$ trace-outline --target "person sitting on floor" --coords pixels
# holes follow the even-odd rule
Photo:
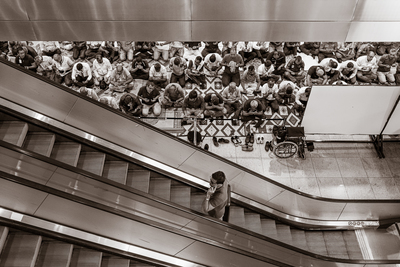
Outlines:
[[[36,72],[44,77],[51,79],[55,79],[54,78],[50,77],[53,76],[54,72],[53,66],[54,64],[52,57],[46,56],[41,56],[39,55],[34,58],[37,68]]]
[[[170,63],[169,66],[172,71],[170,81],[170,83],[179,83],[183,88],[185,85],[185,69],[187,68],[187,64],[185,59],[178,56],[170,59]]]
[[[167,86],[168,82],[167,75],[167,71],[165,67],[159,63],[155,63],[150,69],[149,76],[149,81],[151,81],[154,83],[158,90],[160,90],[160,88],[164,88]]]
[[[275,51],[271,53],[270,53],[266,60],[270,60],[274,66],[274,70],[273,74],[277,75],[282,78],[286,70],[285,67],[286,61],[286,57],[283,52]]]
[[[356,62],[358,67],[357,78],[361,83],[365,83],[370,84],[376,82],[378,75],[377,77],[376,71],[378,67],[377,64],[377,60],[373,51],[369,51],[367,55],[359,57]]]
[[[84,62],[79,62],[74,65],[72,69],[72,73],[71,77],[74,85],[78,87],[91,87],[95,84],[94,83],[91,70],[89,64]]]
[[[99,99],[99,102],[108,106],[115,109],[119,109],[119,106],[117,101],[116,98],[109,94],[102,94]]]
[[[54,62],[53,69],[54,69],[56,73],[55,78],[55,82],[62,84],[64,81],[66,86],[71,86],[72,84],[72,80],[71,76],[72,76],[71,72],[73,65],[74,67],[74,63],[69,57],[65,56],[61,56],[60,54],[54,54],[53,58]]]
[[[304,71],[305,65],[304,61],[302,60],[301,56],[297,56],[289,61],[286,67],[286,72],[285,70],[284,77],[286,78],[300,86],[304,83],[304,80],[306,76],[306,72]]]
[[[304,44],[300,45],[300,51],[309,56],[311,56],[316,59],[319,53],[320,43],[318,42],[305,42]]]
[[[204,72],[203,73],[204,67],[204,63],[201,56],[197,56],[194,61],[190,60],[189,59],[188,67],[186,71],[187,80],[185,81],[188,82],[195,83],[201,87],[199,88],[205,89],[206,87],[206,78]]]
[[[325,58],[335,58],[336,60],[336,52],[338,48],[338,43],[336,42],[323,42],[320,44],[318,58],[318,62],[320,62]]]
[[[236,125],[238,121],[236,121],[239,117],[242,106],[241,97],[241,93],[239,89],[234,82],[231,82],[228,87],[225,88],[221,93],[222,98],[224,102],[224,106],[226,110],[226,114],[225,114],[228,118],[233,114],[234,114],[232,118],[232,124]]]
[[[175,83],[171,83],[166,86],[163,97],[161,101],[162,105],[164,108],[168,108],[172,107],[177,108],[182,107],[185,96],[185,91],[179,84]]]
[[[141,102],[138,97],[134,94],[130,93],[126,93],[121,96],[119,104],[120,109],[123,113],[137,117],[138,117],[142,114],[142,110],[143,106]]]
[[[295,102],[295,103],[293,107],[296,112],[298,112],[299,116],[303,116],[304,112],[306,108],[307,104],[311,91],[311,87],[303,87],[296,93]]]
[[[139,79],[148,80],[149,78],[149,73],[150,69],[148,63],[141,58],[141,56],[139,56],[135,58],[132,63],[130,73],[133,79]]]
[[[283,81],[279,86],[279,90],[276,95],[276,99],[279,105],[289,105],[295,102],[295,95],[297,92],[296,86],[293,82],[287,81]]]
[[[355,43],[353,42],[339,42],[338,44],[338,48],[335,54],[338,61],[340,63],[347,60],[354,60],[355,56]]]
[[[378,66],[377,73],[379,82],[384,85],[393,85],[395,84],[395,80],[394,75],[391,71],[392,66],[396,67],[396,58],[397,50],[393,49],[391,49],[389,54],[386,54],[381,57],[378,62]]]
[[[160,93],[155,87],[154,83],[150,81],[147,81],[146,85],[140,88],[138,92],[138,96],[142,102],[143,106],[143,110],[142,111],[143,116],[148,116],[151,111],[153,112],[154,116],[158,117],[161,113],[161,106],[159,102]]]
[[[86,41],[73,41],[73,58],[74,60],[78,60],[78,58],[82,60],[85,59],[86,55],[87,46]]]
[[[53,57],[54,54],[61,54],[60,45],[61,44],[57,41],[43,41],[41,42],[40,43],[40,48],[41,54],[46,56]]]
[[[103,90],[107,88],[107,87],[110,83],[111,75],[113,70],[110,62],[107,58],[103,58],[102,53],[98,53],[96,56],[95,60],[93,62],[93,69],[94,79],[95,85],[99,86]]]
[[[221,65],[222,59],[220,55],[216,53],[211,53],[206,56],[204,60],[204,74],[207,76],[212,77],[216,77],[220,76],[223,72],[222,66]]]
[[[272,66],[272,62],[270,60],[266,60],[265,62],[258,67],[258,72],[260,79],[260,84],[262,87],[265,83],[266,84],[270,77],[272,77],[276,80],[274,81],[279,81],[280,77],[280,76],[273,74],[274,70],[275,70],[273,64]]]
[[[318,85],[326,84],[327,76],[326,78],[325,71],[322,66],[316,65],[310,67],[307,73],[307,77],[306,80],[307,86]]]
[[[134,55],[135,58],[139,56],[143,59],[151,59],[153,56],[153,49],[152,51],[153,43],[151,42],[135,42],[135,46]]]
[[[241,79],[241,85],[243,89],[243,93],[244,93],[250,96],[259,94],[261,92],[260,87],[260,79],[257,72],[255,71],[255,67],[252,65],[250,65],[247,70],[244,71],[243,76]]]
[[[260,53],[260,48],[261,47],[257,46],[257,42],[250,42],[246,41],[244,42],[238,42],[237,47],[238,53],[242,56],[244,63],[245,64],[254,59],[255,58],[259,58],[260,60],[264,60],[263,59]]]
[[[202,116],[205,108],[205,104],[204,99],[196,90],[197,89],[193,89],[188,95],[185,99],[182,108],[182,110],[184,114],[184,120],[182,121],[183,125],[187,119],[187,117],[193,116],[200,117]]]
[[[218,46],[218,42],[205,42],[205,46],[201,53],[202,57],[205,58],[208,54],[212,53],[216,53],[221,54],[221,51]]]
[[[351,60],[349,60],[341,63],[339,70],[340,74],[340,79],[350,84],[355,84],[356,82],[356,77],[358,69],[357,66],[356,62]]]
[[[278,102],[276,98],[279,88],[275,81],[274,77],[270,77],[267,82],[261,89],[261,95],[259,99],[266,109],[267,112],[271,107],[272,112],[278,112],[279,110],[279,106]]]
[[[283,47],[283,51],[285,55],[285,56],[294,55],[292,56],[297,56],[297,49],[300,45],[300,43],[298,42],[285,42]]]
[[[99,99],[98,95],[97,94],[94,89],[84,87],[80,87],[78,90],[78,92],[84,96],[91,98],[94,100],[98,101]]]
[[[25,50],[21,47],[18,50],[18,54],[15,59],[15,63],[24,68],[32,71],[36,72],[37,66],[34,59],[31,55],[27,54]]]
[[[265,117],[264,112],[265,112],[265,108],[261,102],[257,99],[248,99],[244,104],[242,109],[241,118],[242,122],[255,121],[257,121],[255,128],[259,128],[262,124]]]
[[[133,87],[131,83],[133,80],[128,70],[120,64],[117,64],[117,68],[113,70],[110,77],[110,85],[109,87],[111,91],[122,92],[126,91],[130,91]]]
[[[225,113],[226,115],[227,111],[224,106],[224,102],[222,96],[221,96],[217,93],[208,93],[204,98],[205,105],[204,116],[205,117],[218,118],[222,118]]]
[[[222,76],[222,84],[224,87],[228,86],[230,82],[235,82],[238,86],[240,83],[240,73],[239,68],[244,66],[244,63],[242,57],[238,54],[236,52],[236,47],[232,47],[229,54],[225,55],[220,65],[225,67]]]

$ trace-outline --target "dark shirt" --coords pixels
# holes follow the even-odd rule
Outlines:
[[[383,55],[380,59],[380,63],[379,61],[378,66],[381,62],[381,64],[386,64],[391,66],[392,65],[396,62],[396,57],[395,57],[392,59],[390,59],[388,54],[385,54],[387,55]],[[382,72],[389,72],[391,67],[379,66],[377,70],[377,71]]]
[[[228,54],[226,55],[225,55],[222,61],[223,64],[228,64],[228,66],[225,66],[225,68],[224,72],[228,74],[234,74],[239,73],[239,65],[244,65],[244,63],[242,57],[238,54],[233,55],[229,54]],[[229,62],[230,62],[232,61],[236,62],[235,72],[231,72],[231,70],[229,66]]]
[[[276,70],[277,68],[278,67],[283,64],[284,65],[286,61],[286,58],[283,52],[278,52],[279,54],[278,58],[276,58],[272,55],[275,53],[270,53],[267,58],[267,60],[270,60],[274,66]]]
[[[212,106],[211,99],[213,93],[208,93],[204,98],[204,103],[205,101],[206,105]],[[218,94],[215,95],[218,97],[219,101],[218,105],[219,104],[225,103],[224,102],[222,96]]]
[[[246,112],[248,112],[252,110],[250,104],[252,100],[256,100],[258,102],[257,111],[258,112],[264,111],[264,107],[262,103],[257,99],[249,99],[244,103],[243,110]]]
[[[138,107],[142,105],[138,97],[135,95],[131,93],[127,93],[120,97],[119,107],[127,113],[129,112],[127,111],[131,108],[131,111],[135,110]],[[125,105],[125,99],[127,96],[131,96],[132,101],[127,105],[126,103]],[[132,108],[130,107],[131,104]]]
[[[295,60],[291,60],[288,65],[287,68],[288,69],[294,72],[298,72],[302,69],[304,69],[305,65],[304,61],[301,61],[298,65]]]
[[[141,98],[146,98],[150,101],[146,101],[142,99],[142,103],[147,105],[151,105],[159,101],[157,100],[159,99],[154,100],[154,98],[161,94],[159,92],[157,89],[153,89],[150,93],[147,91],[146,86],[144,86],[140,88],[138,92],[138,96],[143,97]]]
[[[322,69],[323,71],[323,68],[322,67],[315,65],[316,66],[311,66],[308,71],[308,75],[310,75],[311,79],[317,79],[322,77],[323,76],[319,77],[316,73],[317,67],[320,67],[320,69]],[[325,75],[325,71],[324,71],[324,75]]]
[[[192,109],[204,109],[204,100],[202,96],[198,96],[196,100],[194,101],[189,101],[189,97],[184,98],[183,109],[189,108]]]
[[[139,62],[136,58],[132,63],[132,67],[134,70],[137,66],[141,65],[143,68],[144,69],[139,69],[134,72],[136,74],[144,74],[147,73],[142,70],[148,70],[149,68],[149,66],[147,62],[142,60],[142,61]]]
[[[16,56],[15,60],[16,64],[17,64],[23,67],[28,67],[33,66],[31,65],[35,62],[34,61],[33,57],[27,54],[26,54],[24,58],[22,59],[21,59],[18,54],[18,56]],[[30,70],[34,71],[37,69],[31,69]]]

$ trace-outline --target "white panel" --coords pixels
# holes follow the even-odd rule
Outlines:
[[[400,1],[396,0],[358,0],[354,14],[354,21],[400,21],[400,16],[399,12],[400,8]]]
[[[265,40],[272,41],[333,41],[340,42],[345,41],[350,23],[344,22],[271,22],[234,21],[193,21],[192,30],[192,40],[223,40],[227,41],[238,40],[265,41]]]
[[[312,90],[302,124],[304,127],[306,134],[379,134],[381,131],[400,93],[400,88],[392,86],[388,87],[370,86],[314,86]]]
[[[400,39],[400,31],[398,30],[400,27],[400,22],[352,22],[349,29],[347,39],[346,37],[346,42],[360,42],[364,41],[377,42],[398,42]]]
[[[356,4],[356,0],[337,0],[333,1],[313,0],[224,0],[193,0],[193,20],[229,20],[233,21],[242,20],[276,20],[299,21],[350,21]]]
[[[397,105],[383,133],[384,134],[400,134],[400,105],[398,102]]]

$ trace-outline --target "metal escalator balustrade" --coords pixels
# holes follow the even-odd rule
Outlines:
[[[192,188],[177,181],[158,175],[139,166],[128,167],[133,163],[124,162],[102,152],[87,147],[82,150],[81,144],[59,137],[38,127],[23,125],[16,118],[2,113],[2,122],[0,128],[1,138],[22,147],[55,159],[70,165],[79,167],[95,174],[103,173],[103,177],[120,183],[129,185],[135,188],[188,208],[200,211],[201,204],[205,195],[199,190],[193,193]],[[353,231],[303,231],[278,222],[254,211],[238,206],[232,206],[229,218],[229,222],[251,231],[316,254],[343,259],[363,259],[356,235]],[[26,136],[21,139],[21,135]]]

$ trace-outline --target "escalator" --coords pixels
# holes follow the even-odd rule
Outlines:
[[[0,116],[0,139],[4,142],[1,151],[3,160],[0,167],[2,171],[13,173],[24,171],[24,164],[21,165],[21,157],[17,152],[17,147],[21,148],[21,152],[26,151],[26,155],[32,152],[33,157],[37,154],[61,164],[69,165],[77,170],[112,181],[114,185],[119,184],[152,195],[157,199],[164,200],[178,207],[182,207],[200,215],[205,188],[197,187],[169,177],[119,157],[115,154],[92,147],[89,143],[84,144],[72,138],[36,125],[32,121],[28,122],[20,118],[3,112]],[[356,231],[320,231],[302,230],[275,220],[270,217],[266,213],[258,212],[250,207],[234,199],[230,209],[228,220],[233,229],[239,230],[261,239],[265,237],[272,239],[292,247],[296,247],[298,251],[306,251],[309,255],[316,254],[320,257],[335,258],[342,260],[364,260],[369,258],[361,253],[360,238]],[[33,176],[33,171],[28,168],[29,174]],[[5,142],[13,145],[7,148]],[[8,151],[14,147],[14,151]]]
[[[0,226],[0,257],[0,267],[26,266],[47,267],[78,267],[82,266],[105,267],[155,267],[162,266],[151,263],[148,263],[135,259],[112,254],[94,249],[66,242],[45,236],[5,226]]]

